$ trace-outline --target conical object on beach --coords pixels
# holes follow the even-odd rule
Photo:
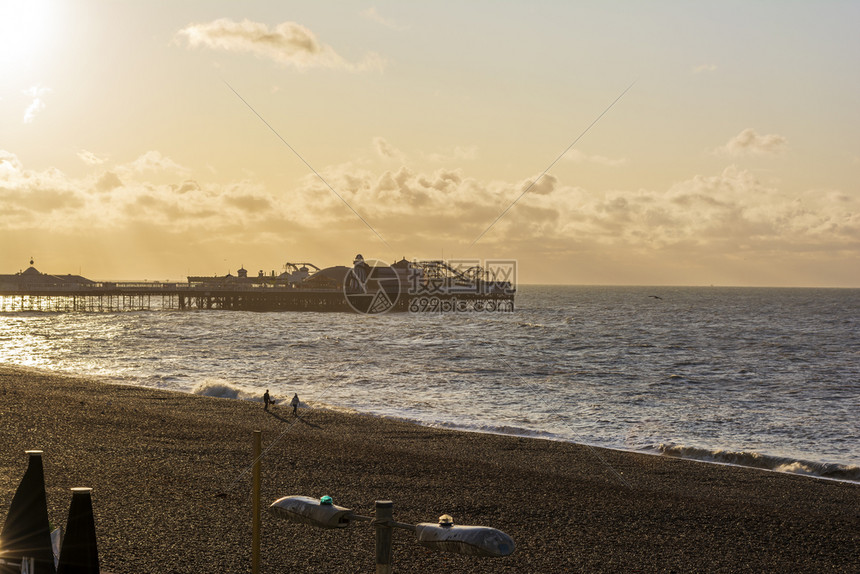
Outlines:
[[[0,538],[0,574],[17,574],[22,572],[21,562],[29,561],[31,574],[56,574],[47,508],[42,451],[26,451],[29,456],[28,467],[11,502]]]
[[[72,488],[73,495],[71,501],[65,535],[61,549],[57,574],[99,574],[99,565],[96,535],[91,495],[92,488]]]

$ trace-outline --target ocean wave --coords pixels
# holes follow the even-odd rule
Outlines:
[[[552,432],[532,429],[516,426],[501,424],[484,423],[478,422],[471,424],[459,422],[459,423],[441,420],[430,421],[426,420],[419,420],[406,416],[390,416],[386,418],[392,418],[433,428],[449,429],[458,431],[500,435],[527,438],[533,438],[568,442],[566,439]]]
[[[784,472],[847,481],[860,482],[860,466],[808,461],[744,451],[731,451],[720,449],[709,449],[697,447],[664,443],[652,448],[662,455],[695,460],[750,467],[780,472]]]
[[[222,398],[248,400],[257,400],[262,401],[262,395],[257,392],[251,392],[237,385],[222,381],[204,381],[196,385],[191,391],[192,394],[211,397]]]

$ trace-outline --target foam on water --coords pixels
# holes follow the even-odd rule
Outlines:
[[[860,482],[860,466],[798,460],[794,460],[788,457],[772,456],[756,452],[732,451],[671,444],[661,444],[651,449],[663,455],[694,460],[749,467],[847,481]]]
[[[211,397],[231,399],[256,400],[262,401],[262,397],[258,393],[249,391],[229,382],[221,381],[204,381],[194,386],[191,392],[193,394]]]

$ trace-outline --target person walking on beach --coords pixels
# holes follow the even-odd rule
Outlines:
[[[268,388],[263,395],[264,409],[267,412],[270,404],[274,404],[274,402],[270,397],[269,392]]]
[[[297,408],[300,402],[297,393],[295,393],[294,396],[291,401],[291,405],[293,409],[293,414],[297,416]]]

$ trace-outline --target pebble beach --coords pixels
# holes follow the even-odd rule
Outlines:
[[[438,553],[418,545],[409,531],[394,530],[393,572],[549,573],[554,572],[860,572],[860,484],[604,449],[556,441],[435,429],[400,421],[305,406],[295,418],[286,400],[265,413],[261,402],[214,398],[147,388],[107,384],[94,380],[2,365],[0,375],[0,521],[4,517],[27,463],[26,449],[42,449],[51,525],[65,525],[72,487],[92,487],[101,569],[113,573],[242,573],[251,571],[251,475],[253,431],[262,431],[262,537],[261,572],[375,572],[374,530],[362,522],[340,530],[323,530],[282,521],[264,510],[283,495],[331,496],[335,503],[371,517],[377,500],[392,500],[395,520],[405,523],[434,522],[442,513],[452,515],[456,523],[492,526],[509,534],[517,544],[513,555],[501,558],[481,558]]]

